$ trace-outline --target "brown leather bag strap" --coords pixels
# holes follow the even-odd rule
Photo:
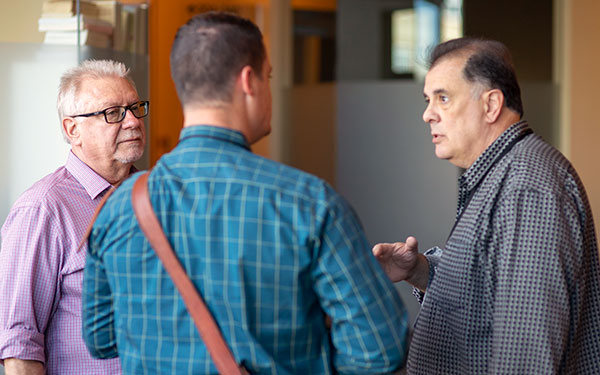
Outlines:
[[[139,225],[173,281],[182,297],[190,315],[193,319],[198,331],[208,350],[220,374],[242,375],[246,373],[239,368],[218,327],[207,307],[175,255],[152,208],[149,197],[147,181],[149,172],[144,172],[134,184],[132,195],[132,203]]]

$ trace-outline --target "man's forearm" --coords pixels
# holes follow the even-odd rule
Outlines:
[[[4,360],[5,374],[8,375],[44,375],[45,373],[44,365],[40,361],[26,360],[22,360],[15,358],[9,358]]]

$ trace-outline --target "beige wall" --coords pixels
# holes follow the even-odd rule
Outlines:
[[[600,118],[598,114],[598,88],[600,84],[600,20],[600,0],[582,0],[574,1],[564,0],[564,15],[568,18],[564,21],[565,31],[565,44],[563,52],[567,58],[564,76],[567,80],[562,99],[567,101],[568,106],[565,127],[568,132],[566,150],[569,158],[577,170],[586,188],[592,207],[597,233],[600,223],[600,159],[598,142],[600,138]]]
[[[0,0],[0,42],[14,42],[41,43],[44,37],[43,33],[38,31],[38,18],[40,17],[43,0]]]
[[[332,83],[314,85],[302,85],[296,86],[291,90],[290,105],[290,141],[288,153],[289,163],[293,166],[313,174],[325,180],[335,187],[336,141],[336,85]]]

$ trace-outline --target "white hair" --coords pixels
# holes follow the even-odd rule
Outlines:
[[[85,79],[99,79],[109,77],[114,77],[126,79],[132,86],[135,90],[135,85],[129,74],[129,70],[123,63],[111,60],[97,60],[92,59],[83,61],[80,65],[67,70],[60,78],[59,90],[57,100],[57,109],[63,135],[66,142],[70,143],[62,124],[64,117],[75,114],[83,110],[83,103],[80,103],[77,99],[78,92],[82,84]]]

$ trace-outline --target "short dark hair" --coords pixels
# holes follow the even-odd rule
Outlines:
[[[248,20],[230,13],[218,12],[207,12],[193,17],[185,24],[179,28],[172,47],[170,57],[171,73],[180,100],[184,106],[191,103],[205,104],[228,103],[232,100],[232,90],[237,76],[244,66],[250,66],[260,76],[266,55],[261,32],[255,24]]]
[[[497,41],[468,37],[464,37],[447,41],[436,46],[430,55],[429,64],[431,68],[443,58],[458,56],[463,54],[468,57],[462,73],[468,82],[478,82],[488,87],[501,90],[505,98],[505,106],[523,117],[523,108],[520,90],[510,52],[504,44]]]

